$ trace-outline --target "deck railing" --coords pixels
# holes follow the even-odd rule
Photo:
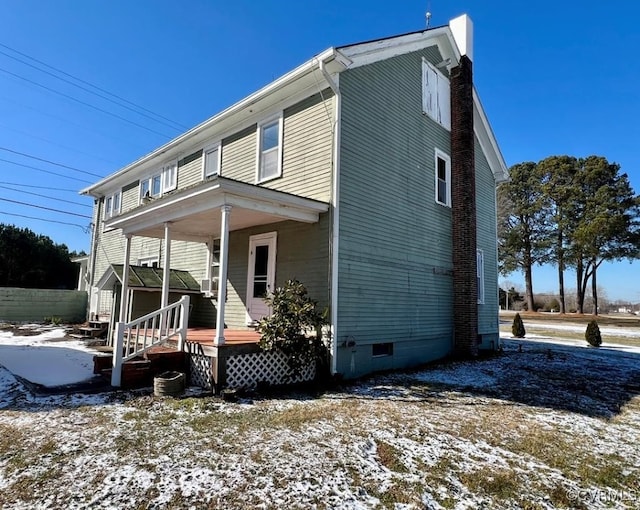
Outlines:
[[[115,330],[115,344],[113,350],[113,365],[111,385],[115,387],[121,386],[122,368],[124,362],[139,356],[154,346],[176,338],[178,339],[178,349],[182,350],[187,336],[189,304],[189,296],[185,295],[179,301],[127,323],[121,322],[116,323]]]

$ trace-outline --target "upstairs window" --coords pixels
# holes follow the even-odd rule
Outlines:
[[[161,173],[157,173],[146,178],[140,180],[140,199],[142,200],[146,198],[155,198],[160,196],[162,192],[161,183],[162,185]]]
[[[220,171],[221,156],[220,143],[216,143],[203,148],[203,176],[205,179],[212,176],[219,175]]]
[[[476,263],[477,275],[477,304],[484,304],[485,297],[484,286],[484,258],[483,251],[479,249],[477,252],[477,259]]]
[[[152,174],[140,180],[140,200],[160,197],[164,193],[171,191],[177,188],[177,159],[164,164],[161,168],[157,170]]]
[[[115,193],[106,197],[105,196],[105,200],[104,219],[108,219],[115,215],[119,214],[121,210],[121,192],[119,191]]]
[[[422,65],[422,106],[423,112],[441,125],[447,130],[451,130],[450,91],[450,83],[448,79],[429,62],[423,58]]]
[[[162,169],[163,181],[163,188],[162,192],[165,193],[173,190],[177,188],[177,160],[166,163],[165,164]]]
[[[451,161],[449,156],[436,148],[435,155],[435,196],[436,202],[447,207],[451,207]]]
[[[258,163],[257,182],[262,182],[281,175],[282,168],[282,132],[283,120],[282,116],[258,124]]]

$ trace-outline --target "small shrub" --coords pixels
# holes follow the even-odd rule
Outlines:
[[[284,286],[276,289],[265,301],[272,309],[272,315],[261,320],[257,326],[261,336],[259,344],[263,350],[279,349],[287,355],[292,375],[298,375],[307,364],[314,361],[319,363],[326,355],[327,351],[322,339],[322,326],[326,324],[326,315],[317,309],[317,303],[307,295],[307,290],[303,284],[296,280],[288,280]]]
[[[62,318],[54,316],[50,316],[52,317],[45,317],[44,320],[45,323],[56,325],[56,326],[61,324],[62,322]]]
[[[516,313],[512,326],[512,335],[517,338],[524,338],[526,334],[526,331],[522,320],[519,313]]]
[[[596,320],[592,320],[588,325],[585,333],[585,337],[587,341],[591,346],[598,347],[601,345],[602,341],[600,330]]]

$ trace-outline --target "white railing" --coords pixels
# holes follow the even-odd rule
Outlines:
[[[124,362],[139,356],[154,346],[176,338],[178,339],[178,350],[182,350],[187,336],[189,304],[189,296],[185,295],[179,301],[127,323],[117,322],[115,328],[115,339],[113,351],[113,365],[111,385],[115,387],[121,386],[122,367]]]

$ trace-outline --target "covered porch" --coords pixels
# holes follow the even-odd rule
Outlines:
[[[197,185],[153,200],[105,222],[105,228],[120,230],[125,238],[125,250],[121,276],[122,288],[116,332],[120,342],[131,337],[134,329],[140,330],[142,322],[129,320],[129,273],[131,269],[131,240],[136,236],[162,239],[162,283],[160,309],[140,319],[148,321],[157,329],[152,342],[148,343],[146,329],[142,348],[128,353],[129,357],[140,354],[154,346],[172,339],[177,340],[179,350],[185,349],[185,344],[198,345],[210,355],[213,363],[220,359],[221,347],[256,346],[260,336],[255,330],[238,328],[238,298],[234,302],[234,324],[227,328],[229,249],[229,232],[283,222],[312,224],[318,222],[321,214],[329,210],[328,204],[271,189],[218,177]],[[172,241],[186,241],[192,243],[203,243],[207,248],[207,260],[199,291],[206,297],[211,298],[215,311],[215,327],[189,328],[186,302],[169,304],[171,273],[171,251]],[[248,264],[244,262],[246,269],[246,301],[243,295],[240,303],[244,308],[244,327],[248,326],[270,313],[263,300],[264,295],[275,287],[275,251],[277,231],[252,236],[247,244],[249,252]],[[119,385],[116,373],[124,360],[114,360],[120,350],[115,346],[112,385]],[[214,366],[212,370],[214,374],[220,371]],[[194,271],[192,267],[181,267],[187,270]]]

